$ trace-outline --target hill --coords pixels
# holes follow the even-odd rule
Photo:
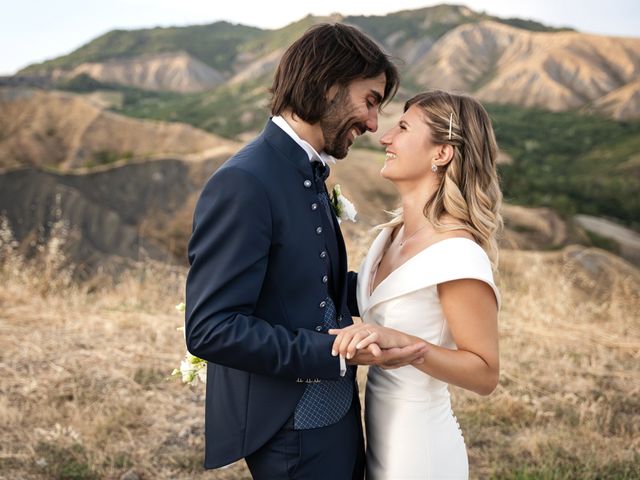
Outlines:
[[[207,25],[198,25],[186,27],[160,27],[132,31],[116,30],[107,33],[86,44],[69,54],[43,63],[29,66],[19,72],[18,75],[51,74],[71,69],[85,63],[98,63],[112,59],[125,59],[150,54],[170,53],[183,51],[214,69],[225,73],[230,69],[240,52],[240,45],[247,41],[264,35],[264,31],[258,28],[224,22],[217,22]]]
[[[466,24],[447,33],[424,55],[412,62],[406,74],[414,84],[470,92],[483,101],[541,108],[553,111],[565,111],[586,108],[597,110],[599,106],[607,106],[606,112],[621,120],[639,117],[639,112],[625,101],[638,93],[637,78],[640,72],[640,39],[606,37],[573,32],[532,32],[491,21],[486,21],[478,24]]]
[[[396,12],[385,16],[357,16],[307,17],[277,30],[264,30],[221,22],[200,26],[110,32],[83,46],[68,55],[24,69],[18,75],[45,76],[62,83],[84,73],[101,82],[152,90],[180,92],[205,92],[225,83],[234,84],[246,81],[267,83],[284,48],[310,26],[322,22],[340,21],[356,25],[372,36],[398,60],[402,71],[404,89],[409,93],[435,87],[471,92],[483,100],[558,111],[585,109],[596,111],[620,120],[638,118],[640,114],[638,77],[640,61],[640,39],[589,35],[564,29],[554,29],[535,22],[517,19],[505,19],[476,12],[463,6],[440,5],[416,10]]]
[[[144,156],[181,154],[197,152],[208,149],[233,145],[233,142],[184,124],[134,119],[108,111],[94,98],[56,91],[49,91],[18,87],[0,87],[0,168],[28,165],[38,167],[53,167],[63,170],[109,164],[118,160]]]
[[[168,53],[146,54],[130,58],[120,59],[110,59],[100,63],[84,63],[74,68],[65,76],[71,78],[86,75],[100,82],[107,83],[112,83],[155,91],[171,91],[184,93],[209,89],[221,84],[225,81],[221,73],[185,52],[172,52]]]

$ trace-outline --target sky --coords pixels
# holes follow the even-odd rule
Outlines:
[[[326,15],[337,12],[346,15],[382,15],[401,10],[416,9],[444,2],[421,0],[306,0],[221,0],[105,0],[99,1],[77,0],[0,0],[0,75],[9,75],[28,65],[67,54],[102,34],[115,29],[135,29],[159,26],[180,26],[211,23],[222,20],[270,29],[282,27],[309,14]],[[606,35],[640,37],[640,0],[468,0],[460,3],[474,10],[502,17],[515,17],[535,20],[551,26],[568,26],[584,32]]]

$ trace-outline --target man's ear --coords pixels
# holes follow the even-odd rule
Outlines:
[[[444,144],[439,146],[438,150],[438,154],[436,158],[436,162],[435,162],[438,166],[443,167],[447,165],[452,160],[454,152],[453,146],[448,144]]]
[[[327,102],[331,102],[335,97],[339,91],[340,87],[337,83],[335,83],[326,91],[325,96],[325,98]]]

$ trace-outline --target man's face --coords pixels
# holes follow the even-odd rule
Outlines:
[[[356,137],[368,131],[376,132],[377,128],[377,121],[378,107],[383,97],[386,80],[386,76],[382,73],[374,78],[353,80],[347,87],[338,87],[329,103],[325,116],[319,122],[323,133],[324,141],[324,151],[338,159],[344,158],[347,154]]]

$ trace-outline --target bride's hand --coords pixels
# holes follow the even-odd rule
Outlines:
[[[402,348],[398,347],[382,350],[374,342],[367,347],[357,350],[354,357],[347,361],[347,365],[375,365],[384,369],[393,369],[409,365],[417,365],[424,362],[424,354],[427,346],[425,342],[417,342],[413,344]]]
[[[413,343],[409,337],[401,332],[380,326],[360,323],[341,329],[331,329],[328,333],[336,336],[332,349],[332,355],[336,356],[341,355],[347,359],[351,359],[355,355],[357,350],[365,349],[371,345],[371,350],[376,356],[380,356],[380,349],[399,348],[405,347]]]

